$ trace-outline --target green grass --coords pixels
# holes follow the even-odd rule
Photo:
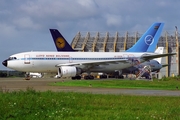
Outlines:
[[[153,89],[170,90],[176,90],[176,87],[180,87],[180,80],[175,78],[165,78],[161,80],[154,79],[156,80],[151,81],[145,80],[116,80],[118,79],[111,80],[107,79],[103,80],[66,80],[59,82],[53,83],[50,85],[63,86],[72,86],[85,87],[89,87],[91,85],[93,87],[110,88],[122,88],[145,89]]]
[[[51,120],[137,120],[135,119],[142,120],[148,120],[152,119],[165,120],[176,120],[180,119],[180,110],[179,101],[180,97],[155,96],[142,96],[120,95],[103,95],[99,94],[64,92],[55,92],[49,91],[43,92],[39,92],[29,88],[28,87],[27,91],[11,92],[0,92],[0,119],[3,120],[42,120],[46,119]]]

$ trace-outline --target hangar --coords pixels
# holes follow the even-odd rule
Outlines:
[[[107,32],[78,32],[73,39],[71,45],[73,49],[84,52],[119,52],[127,50],[129,48],[135,44],[141,36],[142,34],[137,33],[139,32],[134,33],[134,35],[129,32],[121,33],[117,32],[113,33]],[[164,47],[164,53],[172,53],[176,52],[178,54],[173,56],[168,57],[164,57],[161,64],[167,64],[169,65],[165,67],[160,70],[159,74],[162,76],[167,76],[165,77],[172,76],[176,76],[180,74],[179,51],[179,45],[180,39],[178,31],[176,26],[175,32],[174,30],[171,34],[166,31],[165,30],[159,40],[157,47]]]

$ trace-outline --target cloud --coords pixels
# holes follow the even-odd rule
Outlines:
[[[39,0],[37,1],[29,1],[22,5],[21,5],[20,9],[26,13],[32,16],[39,18],[46,18],[47,16],[50,17],[56,17],[56,18],[61,20],[70,19],[78,19],[86,17],[93,16],[96,14],[97,14],[97,8],[94,2],[90,0],[76,0],[78,1],[67,0],[62,2],[62,0],[54,0],[53,2],[48,0],[44,0],[44,1]]]
[[[41,28],[40,24],[36,24],[30,17],[23,17],[13,20],[14,25],[17,26],[22,29],[37,29]]]
[[[14,0],[10,1],[6,0],[0,0],[0,48],[1,54],[0,61],[6,57],[6,55],[9,55],[15,52],[18,52],[30,50],[55,50],[49,30],[49,28],[56,28],[61,31],[70,44],[72,40],[79,30],[85,33],[89,31],[99,31],[110,32],[114,31],[114,33],[117,31],[123,34],[127,31],[131,32],[143,32],[154,22],[165,22],[164,30],[169,31],[173,31],[175,26],[179,27],[180,23],[179,18],[179,12],[180,1],[178,0],[169,1],[159,0],[97,0],[31,0]]]
[[[108,26],[120,27],[122,23],[122,19],[120,15],[114,15],[108,14],[104,17],[106,18],[106,22]]]
[[[11,38],[16,37],[17,32],[14,26],[6,24],[7,23],[0,23],[0,29],[1,27],[0,32],[0,37],[1,35],[0,39],[1,37],[0,41],[3,41],[7,39],[7,38]]]

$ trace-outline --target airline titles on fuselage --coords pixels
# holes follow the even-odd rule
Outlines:
[[[41,55],[36,55],[36,57],[54,57],[52,58],[57,57],[71,57],[68,55],[54,55],[46,54],[48,55],[39,54]]]

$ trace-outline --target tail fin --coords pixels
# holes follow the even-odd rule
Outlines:
[[[158,47],[155,52],[155,53],[162,54],[163,54],[164,48],[165,47]],[[154,59],[155,60],[159,62],[161,65],[162,59],[162,57]]]
[[[62,35],[57,29],[50,29],[51,34],[55,44],[57,51],[65,52],[70,51],[68,52],[76,51],[73,49],[72,48],[66,40]]]
[[[142,36],[137,42],[135,45],[130,48],[131,49],[126,50],[126,52],[154,52],[160,36],[162,31],[162,29],[164,25],[164,23],[155,23],[151,25],[151,26]]]

